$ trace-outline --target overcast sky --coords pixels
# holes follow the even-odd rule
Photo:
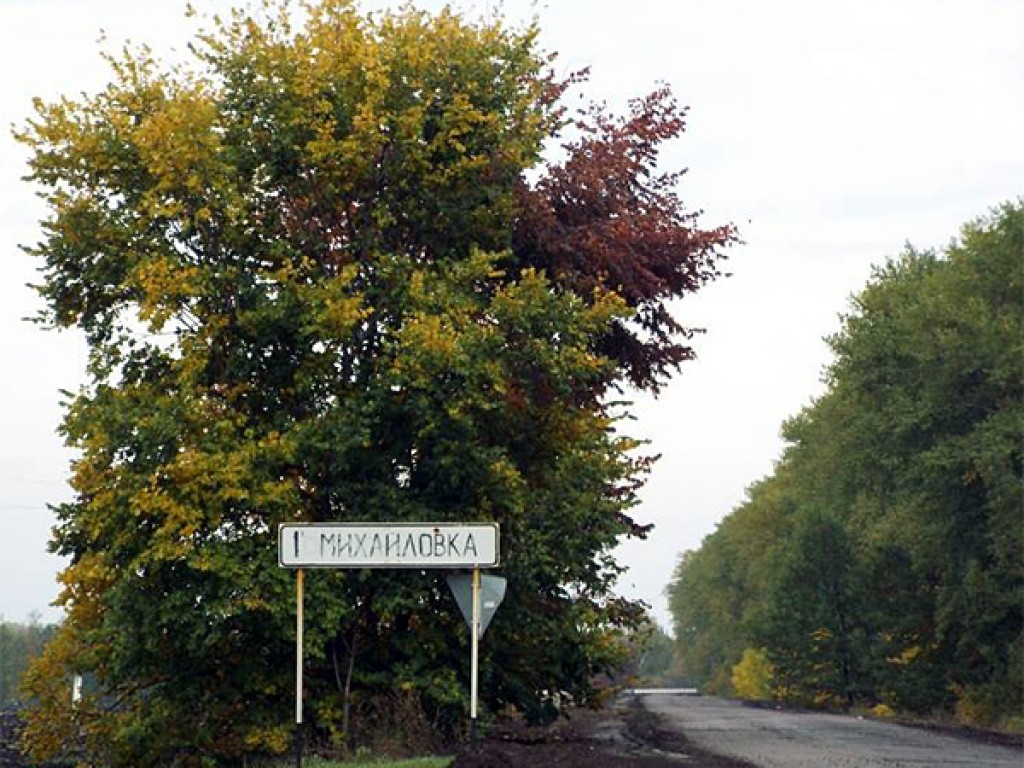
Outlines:
[[[657,526],[649,541],[625,544],[620,557],[631,569],[622,582],[623,593],[651,602],[661,623],[670,626],[663,593],[681,551],[694,548],[743,497],[746,486],[769,473],[780,452],[779,426],[820,392],[828,351],[821,338],[835,331],[849,296],[863,287],[872,266],[899,252],[903,245],[943,246],[965,221],[1024,191],[1024,2],[1019,0],[701,0],[509,0],[503,7],[512,20],[539,16],[545,47],[560,52],[559,67],[567,72],[589,64],[593,71],[584,96],[620,107],[664,81],[690,109],[688,132],[663,155],[662,169],[689,168],[679,191],[690,208],[703,210],[706,227],[734,221],[746,244],[732,250],[728,267],[734,275],[677,306],[679,317],[708,331],[696,340],[698,355],[657,400],[638,398],[633,433],[662,455],[635,516]],[[34,293],[24,285],[34,279],[34,264],[16,245],[35,242],[43,210],[23,181],[25,155],[6,129],[29,116],[31,99],[97,90],[108,79],[97,38],[148,42],[158,51],[183,48],[193,29],[178,0],[0,0],[0,367],[0,617],[22,621],[33,611],[52,621],[60,562],[45,550],[52,518],[45,505],[66,499],[69,455],[56,432],[61,416],[59,389],[76,389],[82,380],[85,347],[75,333],[46,332],[21,320],[40,308]],[[474,13],[488,12],[487,2],[455,2]],[[192,0],[197,9],[224,8],[228,3]]]

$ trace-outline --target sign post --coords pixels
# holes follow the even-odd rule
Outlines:
[[[479,568],[474,568],[472,574],[472,610],[471,633],[471,686],[470,709],[470,734],[472,742],[476,740],[476,730],[478,691],[479,646],[480,610],[480,573]]]
[[[295,712],[296,730],[295,734],[296,768],[302,768],[303,742],[302,732],[303,714],[303,664],[304,618],[303,614],[304,602],[304,569],[298,568],[296,575],[296,693]]]
[[[461,573],[448,575],[447,581],[459,608],[470,629],[471,637],[471,688],[470,711],[470,738],[475,740],[478,703],[479,642],[503,599],[506,591],[507,583],[506,579],[500,576],[482,575],[477,567],[469,574]]]
[[[481,609],[481,569],[497,567],[499,563],[499,527],[497,523],[282,523],[278,530],[278,558],[280,567],[296,569],[296,678],[295,733],[296,768],[302,767],[303,677],[303,625],[304,573],[306,568],[397,568],[430,569],[472,568],[470,623],[471,645],[471,674],[470,721],[471,737],[475,740],[477,715],[479,639],[505,593],[505,580],[497,577],[487,577],[495,596]],[[455,584],[457,577],[449,577],[449,583],[465,616],[466,610]]]

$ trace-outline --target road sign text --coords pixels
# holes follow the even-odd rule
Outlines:
[[[496,524],[283,524],[279,530],[279,562],[282,567],[357,568],[421,568],[492,567],[498,565],[498,534]]]

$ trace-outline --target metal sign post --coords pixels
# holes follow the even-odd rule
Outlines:
[[[298,568],[296,575],[296,663],[295,742],[296,768],[302,768],[303,746],[302,724],[303,720],[303,645],[304,619],[303,615],[304,599],[304,569]]]
[[[475,740],[478,703],[479,661],[479,642],[506,594],[507,582],[504,577],[480,574],[480,568],[474,568],[471,573],[456,573],[448,575],[447,581],[458,606],[469,627],[471,639],[471,681],[470,714],[470,737]]]
[[[478,695],[479,638],[480,634],[480,568],[474,568],[472,574],[472,610],[471,633],[471,676],[470,719],[470,734],[472,742],[476,740],[477,705]]]

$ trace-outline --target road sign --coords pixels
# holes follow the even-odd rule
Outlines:
[[[505,578],[493,576],[482,576],[479,568],[474,567],[471,574],[452,574],[447,577],[448,584],[455,598],[459,608],[470,628],[471,652],[470,719],[470,732],[472,741],[476,740],[476,729],[479,675],[479,642],[505,594],[507,582]]]
[[[491,568],[499,565],[499,544],[498,523],[286,523],[280,525],[278,533],[279,565],[288,568]]]
[[[499,527],[497,523],[283,523],[278,528],[278,553],[280,567],[297,569],[296,592],[296,764],[301,768],[302,761],[303,683],[303,577],[305,568],[473,568],[470,591],[471,629],[471,731],[475,736],[477,707],[478,663],[478,641],[504,594],[504,578],[491,581],[491,609],[481,608],[481,586],[480,569],[496,567],[499,563]],[[481,622],[482,611],[488,611],[486,621]]]
[[[481,575],[480,580],[480,600],[479,637],[482,637],[503,599],[506,593],[507,581],[504,577],[488,575]],[[459,608],[467,624],[472,628],[473,601],[472,596],[472,574],[465,573],[447,575],[447,581]]]

